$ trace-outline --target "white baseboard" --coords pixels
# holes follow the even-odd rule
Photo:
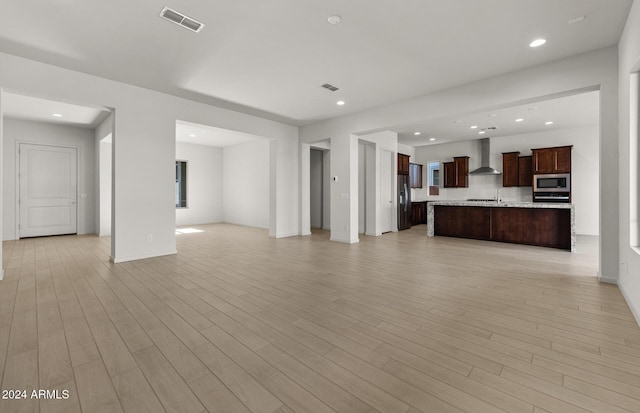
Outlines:
[[[636,307],[631,299],[627,293],[623,284],[619,284],[618,286],[620,290],[636,321],[639,326],[640,326],[640,308]]]
[[[618,284],[618,280],[617,278],[605,277],[598,276],[598,281],[604,283],[612,284],[616,285]]]
[[[275,239],[290,237],[299,236],[300,234],[296,232],[296,233],[283,234],[277,235],[273,236],[275,235],[270,234],[268,235],[272,238],[277,238]]]
[[[117,257],[119,258],[110,257],[110,261],[114,263],[119,263],[137,260],[157,257],[177,254],[177,250],[171,250],[173,251],[158,252],[138,255],[125,257]]]
[[[337,238],[330,237],[330,241],[334,241],[339,242],[350,244],[357,243],[359,242],[359,239],[353,240],[355,241],[341,239]]]

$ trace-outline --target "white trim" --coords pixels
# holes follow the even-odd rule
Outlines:
[[[634,301],[630,299],[629,295],[627,293],[625,287],[624,289],[624,284],[617,285],[620,290],[636,321],[639,326],[640,326],[640,308],[634,307],[633,302],[634,304]]]
[[[154,253],[150,253],[139,255],[130,256],[118,258],[114,258],[113,256],[110,256],[110,261],[114,263],[119,263],[137,260],[157,257],[169,255],[173,255],[177,254],[177,250],[170,250],[172,251],[167,251]]]
[[[80,221],[81,210],[80,206],[81,198],[79,195],[81,186],[80,161],[80,155],[81,149],[79,146],[69,145],[63,145],[53,144],[23,140],[16,140],[15,143],[15,192],[14,196],[15,200],[15,240],[21,239],[20,236],[20,146],[24,144],[40,146],[75,149],[76,151],[76,231],[76,235],[83,235],[85,234],[80,232]]]
[[[618,282],[617,278],[608,277],[604,277],[598,276],[598,281],[602,283],[605,283],[617,285],[618,284],[617,280]]]
[[[354,240],[345,240],[332,237],[330,237],[330,241],[334,241],[344,243],[350,244],[359,243],[359,238],[357,238]]]
[[[293,233],[283,234],[277,234],[275,235],[269,234],[269,237],[274,238],[276,239],[290,237],[299,236],[301,235],[297,232],[291,232]]]

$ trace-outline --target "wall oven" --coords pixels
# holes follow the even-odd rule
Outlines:
[[[553,202],[568,203],[570,202],[571,188],[571,178],[569,173],[565,173],[561,174],[542,174],[534,175],[533,180],[533,202]]]

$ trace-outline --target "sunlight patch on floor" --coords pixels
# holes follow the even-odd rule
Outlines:
[[[176,231],[176,235],[183,234],[199,233],[204,232],[203,230],[192,228],[177,228]]]

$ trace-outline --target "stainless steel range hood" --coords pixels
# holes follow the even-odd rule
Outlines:
[[[470,175],[500,175],[501,172],[490,166],[490,138],[484,138],[480,140],[481,142],[481,167],[473,171],[469,172]]]

